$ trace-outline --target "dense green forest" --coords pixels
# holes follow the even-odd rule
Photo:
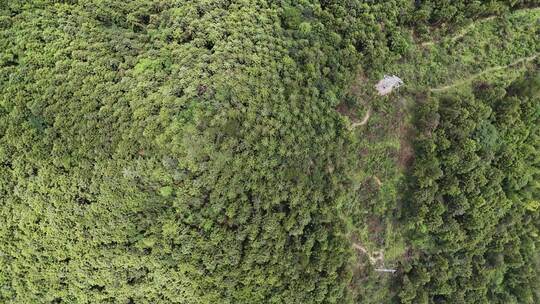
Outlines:
[[[322,1],[227,0],[0,0],[0,303],[540,303],[540,58],[540,1],[534,0],[467,1],[351,0]],[[406,85],[386,96],[378,96],[373,86],[386,74],[400,75]]]
[[[406,208],[407,218],[414,234],[412,241],[417,253],[405,268],[401,298],[406,303],[446,302],[451,303],[535,303],[539,298],[534,286],[538,286],[537,271],[533,268],[540,224],[538,195],[540,191],[539,176],[540,114],[540,73],[514,83],[508,88],[494,88],[484,83],[479,83],[474,92],[462,90],[458,93],[429,98],[418,106],[416,149],[416,158],[411,179],[412,189]]]

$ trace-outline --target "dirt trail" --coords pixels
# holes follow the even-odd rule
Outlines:
[[[518,64],[522,62],[526,62],[531,61],[538,57],[539,54],[535,54],[535,55],[523,58],[521,58],[506,65],[501,66],[497,66],[489,68],[478,73],[472,75],[467,78],[453,83],[448,85],[436,88],[431,88],[430,91],[435,92],[437,92],[444,91],[453,87],[461,85],[470,82],[476,78],[485,74],[493,72],[498,70],[505,69]]]
[[[452,42],[454,42],[463,37],[473,29],[475,25],[477,25],[480,23],[486,22],[493,19],[497,17],[498,16],[490,16],[488,17],[476,20],[459,31],[453,36],[448,39]],[[445,40],[443,39],[441,40],[429,41],[421,43],[420,45],[424,47],[426,46],[430,46],[441,42]]]
[[[373,178],[379,187],[381,187],[383,184],[380,179],[376,176],[373,176]]]
[[[355,243],[353,243],[353,247],[360,251],[364,254],[368,256],[370,263],[371,264],[377,268],[373,269],[377,272],[394,273],[398,270],[395,269],[385,268],[384,265],[384,254],[382,250],[376,251],[372,254],[369,253],[366,248],[359,244]]]
[[[352,127],[353,129],[359,126],[365,125],[368,121],[371,115],[371,108],[369,108],[364,117],[362,120],[362,121],[354,123],[351,125],[351,129]]]
[[[369,260],[372,265],[376,265],[380,262],[382,265],[384,262],[384,255],[382,251],[375,251],[372,256],[369,252],[368,252],[366,248],[359,244],[355,243],[353,243],[353,247],[357,249],[366,255],[367,255]]]
[[[460,30],[454,36],[450,37],[450,41],[453,42],[463,37],[473,29],[478,24],[492,20],[500,16],[496,15],[492,15],[487,17],[478,19],[473,22]],[[531,8],[525,8],[513,11],[510,15],[516,15],[532,11],[540,10],[540,7],[535,7]],[[443,39],[439,40],[436,40],[424,42],[419,45],[424,47],[433,45],[441,42],[445,40]]]

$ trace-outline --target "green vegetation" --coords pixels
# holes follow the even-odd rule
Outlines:
[[[509,303],[534,303],[537,283],[537,277],[532,266],[536,252],[539,221],[535,197],[539,194],[538,148],[540,132],[540,74],[512,84],[508,89],[495,88],[482,84],[473,93],[462,89],[459,93],[429,98],[418,107],[418,134],[415,141],[416,155],[412,184],[413,191],[407,205],[409,224],[413,233],[413,246],[417,254],[405,268],[404,285],[399,297],[406,303],[450,302]]]
[[[362,161],[355,172],[358,185],[357,195],[345,213],[352,214],[352,239],[373,252],[384,252],[385,257],[384,266],[404,271],[416,263],[416,257],[424,250],[415,245],[415,227],[406,226],[416,221],[407,192],[415,190],[419,185],[408,183],[409,176],[414,170],[412,141],[422,130],[413,116],[424,103],[431,104],[441,93],[450,96],[465,91],[469,92],[473,90],[472,86],[487,86],[495,90],[507,87],[527,71],[537,69],[539,36],[530,34],[538,32],[538,9],[522,9],[499,18],[483,17],[474,23],[455,28],[447,37],[429,39],[434,43],[415,42],[410,38],[405,52],[396,58],[386,69],[386,73],[399,75],[407,83],[400,91],[387,97],[374,96],[372,87],[382,75],[380,71],[366,69],[350,88],[351,96],[345,103],[347,111],[337,108],[353,121],[361,121],[367,109],[371,109],[371,116],[367,124],[354,129],[358,145],[357,150]],[[354,270],[353,282],[359,293],[359,303],[369,303],[406,302],[407,296],[399,297],[405,288],[402,275],[392,276],[375,272],[374,268],[383,265],[369,265],[365,254],[358,252],[357,266]],[[412,303],[442,300],[433,296],[424,298],[419,296],[411,300]],[[476,302],[472,297],[463,301]],[[474,53],[474,60],[466,59]],[[505,39],[501,39],[501,33],[506,33]],[[526,286],[538,286],[533,282]],[[413,236],[402,232],[411,231]],[[533,303],[538,300],[527,299]],[[534,267],[530,262],[527,267]],[[488,44],[489,48],[481,47]]]
[[[0,2],[0,303],[534,303],[539,302],[539,209],[540,79],[538,75],[540,44],[540,12],[537,1],[278,1],[136,0],[132,1],[18,0]],[[372,86],[385,74],[397,74],[406,85],[388,96],[377,96]],[[379,268],[393,269],[397,272],[378,272]]]
[[[420,89],[428,87],[433,89],[437,89],[461,83],[469,83],[485,76],[494,78],[496,74],[503,74],[511,83],[512,79],[508,74],[507,66],[515,64],[519,67],[535,58],[540,52],[540,39],[538,35],[532,34],[539,30],[540,9],[526,9],[498,18],[481,19],[478,23],[466,27],[461,32],[428,44],[421,44],[412,49],[406,58],[406,62],[395,66],[393,72],[403,76]],[[518,73],[513,74],[514,79],[523,73],[523,69]],[[505,39],[501,39],[501,35],[505,35]]]

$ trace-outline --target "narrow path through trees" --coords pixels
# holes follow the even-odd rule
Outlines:
[[[535,55],[519,59],[512,62],[506,65],[492,67],[470,76],[462,80],[454,82],[454,83],[440,87],[436,88],[431,88],[430,91],[434,92],[438,92],[447,90],[454,87],[468,83],[477,78],[485,74],[493,72],[499,70],[508,68],[523,62],[528,62],[533,60],[538,57],[539,54],[535,54]]]
[[[449,38],[452,43],[459,39],[463,37],[468,33],[476,26],[479,24],[492,20],[499,16],[495,15],[481,18],[471,23],[460,30],[453,36]],[[540,7],[534,7],[532,8],[525,8],[513,11],[512,14],[516,14],[525,13],[536,10],[540,10]],[[425,47],[433,45],[441,42],[444,40],[431,40],[433,41],[428,41],[421,43],[420,42],[420,46]]]
[[[371,115],[371,108],[369,108],[366,113],[362,121],[355,123],[354,122],[351,126],[353,129],[359,126],[365,125],[368,121]]]
[[[475,22],[473,22],[465,27],[459,31],[453,36],[448,39],[452,42],[453,42],[463,37],[478,24],[484,22],[486,22],[493,19],[498,16],[491,16],[484,18],[480,19]],[[429,41],[421,43],[420,45],[424,47],[434,45],[434,44],[442,42],[444,40],[431,40],[433,41]]]

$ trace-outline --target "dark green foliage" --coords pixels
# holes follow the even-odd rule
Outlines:
[[[539,299],[536,293],[537,280],[534,260],[539,243],[538,239],[539,159],[538,148],[540,132],[540,87],[538,83],[539,75],[533,75],[514,84],[505,91],[484,86],[478,87],[476,94],[466,93],[429,99],[422,104],[418,116],[419,133],[414,171],[413,191],[408,207],[411,214],[410,222],[416,255],[406,268],[401,296],[403,303],[537,303]]]

